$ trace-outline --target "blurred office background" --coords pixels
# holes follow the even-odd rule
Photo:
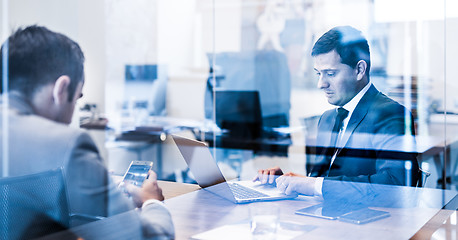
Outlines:
[[[213,153],[227,177],[245,179],[253,177],[256,169],[278,165],[287,170],[305,173],[306,161],[311,161],[306,154],[305,147],[320,114],[334,106],[328,104],[323,93],[317,89],[317,78],[314,73],[310,51],[317,38],[334,26],[350,25],[360,29],[369,40],[372,56],[371,79],[378,89],[395,99],[411,110],[415,118],[418,144],[425,147],[421,159],[422,168],[431,173],[425,187],[444,187],[442,176],[446,176],[445,187],[455,189],[457,185],[458,129],[458,83],[455,78],[458,74],[458,4],[455,0],[206,0],[1,0],[0,13],[1,39],[2,43],[12,31],[21,26],[37,24],[65,34],[78,42],[86,55],[86,80],[83,97],[80,101],[72,125],[86,127],[96,139],[108,166],[116,174],[122,174],[132,160],[152,160],[162,179],[177,181],[193,181],[185,163],[166,135],[173,133],[208,141],[212,147]],[[241,139],[264,139],[266,144],[240,144]],[[241,121],[230,121],[229,109],[239,109],[234,118]],[[148,139],[148,133],[159,133],[158,139]],[[242,105],[247,108],[242,111],[238,105]]]

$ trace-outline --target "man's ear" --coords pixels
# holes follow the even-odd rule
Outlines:
[[[358,81],[364,79],[362,78],[366,75],[367,65],[366,61],[362,60],[360,60],[356,65],[355,71],[356,69],[357,79]]]
[[[63,103],[68,101],[68,86],[70,85],[70,81],[71,81],[69,77],[65,75],[61,75],[56,81],[54,85],[53,92],[53,99],[55,104],[59,105]]]

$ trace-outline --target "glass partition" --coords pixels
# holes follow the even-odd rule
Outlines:
[[[253,159],[260,164],[257,168],[279,165],[306,174],[307,163],[313,163],[314,154],[307,154],[307,142],[312,143],[316,137],[316,127],[320,117],[325,111],[337,107],[328,102],[323,92],[319,88],[311,50],[314,44],[322,34],[334,27],[348,25],[360,30],[370,46],[370,82],[381,92],[402,105],[407,109],[404,127],[415,137],[419,163],[423,173],[426,186],[435,187],[442,182],[442,162],[445,157],[447,165],[455,162],[451,148],[453,141],[453,124],[445,121],[448,116],[450,121],[453,114],[453,101],[444,89],[451,89],[446,72],[446,59],[451,59],[445,46],[454,35],[445,32],[453,23],[453,12],[445,12],[447,2],[423,1],[410,11],[393,11],[395,3],[388,1],[329,1],[214,1],[214,26],[209,26],[207,30],[214,30],[215,51],[208,55],[210,76],[207,87],[213,90],[213,112],[209,112],[210,108],[206,107],[206,117],[212,117],[219,128],[223,128],[223,134],[216,134],[215,146],[221,153],[215,155],[222,160],[234,159],[246,164],[245,158]],[[247,143],[239,139],[269,139],[270,144]],[[240,168],[237,163],[232,163],[238,177],[249,178]],[[258,96],[244,97],[234,95],[247,95],[256,90]],[[229,94],[233,103],[223,99]],[[231,109],[238,109],[237,113],[230,116]],[[404,1],[400,3],[408,6],[412,2]],[[257,113],[256,107],[260,107],[261,115]],[[445,149],[442,141],[448,141]],[[408,112],[413,113],[411,120]],[[206,99],[206,106],[211,102]]]
[[[189,168],[188,156],[180,150],[174,137],[178,136],[204,142],[211,155],[200,154],[217,162],[216,175],[221,174],[229,181],[274,180],[284,173],[291,179],[313,179],[312,185],[301,184],[294,191],[303,195],[314,195],[322,200],[334,194],[330,202],[333,207],[347,197],[366,201],[360,205],[388,200],[379,194],[394,191],[402,203],[382,206],[388,209],[419,207],[427,210],[430,217],[441,208],[437,189],[448,189],[441,199],[447,202],[454,198],[458,189],[458,99],[455,93],[458,87],[456,83],[458,4],[451,0],[344,0],[137,0],[71,1],[41,0],[2,0],[0,6],[0,28],[2,43],[18,27],[36,24],[67,35],[81,46],[85,59],[84,95],[77,103],[71,127],[85,129],[94,140],[106,170],[116,183],[120,182],[131,162],[136,160],[152,162],[159,180],[199,184],[199,176]],[[11,120],[2,113],[1,139],[2,156],[1,172],[3,178],[10,177],[15,162],[9,132]],[[2,71],[2,92],[8,90],[7,73]],[[2,94],[2,112],[7,112],[8,95]],[[423,198],[428,193],[436,194],[430,199],[403,198],[409,194]],[[258,170],[267,170],[276,177],[258,176]],[[415,225],[415,232],[427,222],[419,220]],[[7,68],[8,61],[3,60],[2,69]]]

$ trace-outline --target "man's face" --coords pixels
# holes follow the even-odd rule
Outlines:
[[[78,84],[74,95],[72,101],[65,101],[65,104],[62,105],[60,111],[58,122],[66,123],[67,124],[71,123],[71,122],[73,115],[75,106],[78,99],[82,97],[83,80],[82,82],[81,80]],[[67,90],[68,92],[68,87]]]
[[[358,93],[357,82],[357,71],[349,66],[341,62],[341,58],[335,50],[328,53],[318,55],[314,57],[314,68],[318,77],[318,87],[324,91],[329,103],[338,106],[343,106],[348,102]]]

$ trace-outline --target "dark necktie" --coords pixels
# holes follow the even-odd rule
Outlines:
[[[337,110],[337,114],[334,126],[332,130],[331,137],[331,141],[329,147],[332,151],[328,152],[333,154],[329,156],[328,161],[330,165],[328,171],[328,175],[331,168],[332,163],[331,161],[333,156],[337,153],[338,149],[336,145],[339,134],[343,126],[343,121],[348,115],[349,113],[350,112],[341,107],[340,106]]]
[[[333,155],[335,155],[337,150],[336,145],[337,140],[339,132],[343,125],[343,120],[347,117],[349,112],[343,108],[339,107],[337,110],[337,114],[333,128],[331,134],[331,141],[330,141],[328,146],[324,148],[323,147],[323,151],[320,155],[324,156],[325,162],[319,165],[315,166],[313,166],[311,170],[308,172],[310,172],[310,176],[327,176],[329,172]],[[314,172],[314,169],[318,170]],[[314,168],[316,167],[320,167],[319,168]],[[327,174],[326,172],[327,169]]]
[[[349,112],[343,108],[341,107],[340,106],[337,110],[338,114],[337,112],[336,120],[332,131],[333,136],[331,142],[331,146],[335,146],[337,138],[337,136],[342,128],[343,126],[343,120],[347,117]]]

